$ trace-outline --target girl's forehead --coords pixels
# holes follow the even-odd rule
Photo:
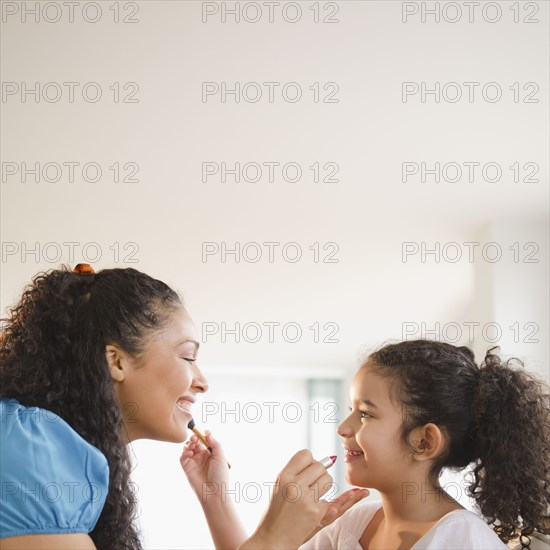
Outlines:
[[[359,369],[354,377],[350,391],[350,396],[353,401],[360,401],[367,400],[376,404],[380,407],[392,406],[392,401],[390,397],[390,382],[388,379],[376,374],[372,366],[366,364]]]

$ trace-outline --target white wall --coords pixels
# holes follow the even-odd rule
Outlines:
[[[501,1],[502,18],[491,24],[478,14],[473,22],[422,22],[419,14],[402,21],[402,1],[319,3],[325,17],[336,5],[338,24],[313,23],[313,2],[302,2],[303,18],[288,24],[278,13],[273,23],[221,22],[220,14],[202,21],[202,1],[158,1],[116,4],[124,17],[136,6],[135,23],[114,23],[111,3],[102,3],[102,18],[87,24],[78,9],[72,24],[65,13],[56,24],[4,13],[1,60],[3,81],[17,84],[19,92],[2,100],[2,161],[19,167],[15,175],[4,172],[1,187],[2,278],[1,303],[3,311],[17,299],[25,283],[38,271],[85,260],[86,243],[98,243],[101,256],[94,267],[135,267],[169,283],[182,292],[196,324],[298,323],[304,333],[297,343],[288,343],[278,331],[272,343],[265,332],[258,343],[223,341],[219,333],[203,338],[201,365],[213,375],[209,399],[243,398],[244,389],[256,398],[304,399],[304,380],[313,372],[350,380],[362,351],[391,338],[404,338],[406,328],[418,326],[417,338],[435,329],[437,339],[457,324],[461,331],[456,343],[472,345],[480,359],[490,344],[478,330],[471,340],[465,323],[498,323],[504,330],[499,342],[505,354],[521,354],[528,369],[548,377],[548,33],[549,4],[536,1],[538,23],[515,22],[510,3]],[[164,547],[207,547],[202,520],[190,503],[178,462],[178,446],[141,442],[134,444],[146,541]],[[308,444],[302,428],[258,431],[250,424],[216,426],[235,465],[235,479],[256,464],[258,476],[272,477],[296,448]],[[252,182],[201,178],[202,162],[298,162],[305,174],[301,181]],[[305,97],[300,101],[222,102],[218,96],[201,101],[202,83],[293,82],[301,84]],[[500,83],[503,99],[491,104],[477,95],[473,102],[402,100],[402,82],[457,82]],[[403,163],[496,162],[504,172],[499,182],[463,179],[457,183],[412,177],[402,183]],[[65,170],[59,182],[21,180],[21,164],[70,162],[97,162],[104,171],[99,182],[69,181]],[[53,102],[21,96],[22,83],[70,82],[98,82],[104,96],[95,104],[77,97]],[[259,263],[201,256],[204,242],[257,243],[265,252]],[[456,263],[429,255],[402,256],[403,242],[431,246],[459,243],[463,258]],[[296,263],[266,260],[264,242],[299,242],[305,256]],[[314,83],[337,82],[339,103],[314,103],[309,88]],[[338,183],[314,183],[309,168],[314,162],[338,164]],[[538,103],[513,102],[512,83],[539,83]],[[515,263],[509,245],[536,242],[538,264]],[[311,244],[338,243],[337,263],[313,262]],[[114,163],[137,163],[137,183],[113,183]],[[137,103],[114,102],[111,85],[137,82]],[[514,182],[509,165],[537,163],[536,183]],[[314,342],[313,323],[337,326],[337,343]],[[270,457],[259,462],[248,452],[240,453],[241,441],[270,445]],[[497,263],[488,262],[478,250],[495,241],[505,254]],[[527,342],[526,322],[538,325],[537,343]],[[249,525],[253,525],[261,508],[242,506]],[[465,242],[480,242],[474,262],[468,260]],[[521,323],[520,341],[514,343],[510,325]],[[302,382],[292,382],[280,373],[295,373]],[[67,242],[76,242],[74,258],[69,256]],[[188,525],[202,525],[195,535]]]

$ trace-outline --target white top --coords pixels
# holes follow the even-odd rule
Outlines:
[[[442,550],[446,549],[459,550],[502,550],[508,548],[482,518],[473,512],[463,509],[452,511],[444,516],[419,540],[412,546],[410,550]],[[333,549],[362,550],[359,541],[369,523],[378,509],[382,507],[382,502],[361,501],[328,526],[324,528],[302,546],[299,550],[326,550]]]

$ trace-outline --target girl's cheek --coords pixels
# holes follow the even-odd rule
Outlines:
[[[363,426],[357,433],[356,436],[356,440],[359,446],[363,449],[368,445],[369,438]]]

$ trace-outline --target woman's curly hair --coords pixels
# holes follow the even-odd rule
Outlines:
[[[0,343],[0,397],[17,399],[22,405],[39,407],[52,411],[62,418],[82,437],[105,455],[109,466],[109,489],[102,513],[90,536],[99,549],[142,549],[138,532],[134,522],[136,514],[135,499],[130,480],[131,462],[125,445],[123,415],[118,404],[105,353],[105,344],[116,344],[136,359],[144,351],[149,333],[161,328],[171,310],[181,305],[180,297],[164,283],[134,269],[104,269],[95,274],[79,274],[65,268],[39,273],[25,289],[19,302],[9,310],[9,317],[2,320]]]
[[[474,498],[481,512],[503,542],[507,543],[519,535],[522,548],[530,548],[530,536],[536,530],[545,534],[550,534],[550,414],[548,388],[543,382],[524,370],[522,361],[512,359],[502,362],[492,347],[478,368],[471,349],[428,340],[415,340],[386,345],[368,356],[366,363],[377,374],[390,379],[391,391],[403,405],[402,439],[413,452],[420,452],[410,442],[409,435],[414,428],[432,422],[444,428],[449,437],[446,449],[431,467],[430,480],[436,486],[443,467],[459,471],[471,464],[473,468],[473,481],[468,488],[469,495]]]

